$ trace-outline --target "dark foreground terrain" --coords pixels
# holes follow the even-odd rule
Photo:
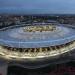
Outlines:
[[[8,67],[8,75],[75,75],[75,62],[73,61],[74,62],[69,62],[64,64],[60,64],[59,66],[59,64],[55,65],[51,65],[47,67],[39,69],[31,70],[33,69],[26,69],[19,67],[15,66],[11,67]]]

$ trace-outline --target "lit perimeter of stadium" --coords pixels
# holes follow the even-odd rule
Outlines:
[[[64,62],[69,61],[68,56],[72,55],[71,54],[75,49],[75,29],[62,24],[43,23],[39,24],[38,23],[35,25],[30,25],[20,26],[16,26],[4,28],[0,30],[0,59],[5,61],[1,61],[5,63],[9,66],[14,65],[15,65],[30,69],[34,69],[43,67],[47,66],[51,64],[63,63]]]

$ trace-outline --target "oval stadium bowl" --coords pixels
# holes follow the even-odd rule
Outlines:
[[[51,64],[54,64],[61,63],[69,61],[68,55],[69,56],[70,56],[70,52],[73,52],[75,48],[75,29],[61,24],[56,25],[50,24],[52,23],[48,24],[46,23],[42,24],[42,22],[39,26],[38,24],[36,25],[29,25],[31,26],[26,25],[22,26],[18,25],[19,26],[13,26],[2,28],[0,31],[0,57],[2,60],[6,60],[9,64],[10,65],[14,65],[23,66],[23,67],[32,69],[39,68],[47,66]]]

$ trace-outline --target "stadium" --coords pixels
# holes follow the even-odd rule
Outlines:
[[[0,75],[75,75],[75,25],[75,7],[74,9],[75,2],[73,1],[68,1],[62,0],[64,1],[56,0],[57,1],[49,0],[38,0],[34,1],[30,0],[10,0],[4,1],[6,0],[1,0],[0,3]]]
[[[6,62],[9,66],[14,65],[20,66],[25,68],[32,69],[40,68],[45,67],[51,64],[54,64],[66,62],[71,61],[67,57],[71,55],[71,52],[73,52],[75,48],[75,29],[71,27],[67,26],[63,24],[54,23],[50,21],[52,23],[39,23],[41,24],[37,23],[35,26],[35,24],[31,25],[27,24],[29,25],[25,25],[21,26],[23,25],[10,26],[0,29],[0,58],[5,61],[6,61]]]

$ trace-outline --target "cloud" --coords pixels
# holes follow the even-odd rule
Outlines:
[[[75,15],[75,0],[0,0],[0,13],[7,13],[5,12],[12,13],[16,13],[14,12],[19,13],[74,13]]]

